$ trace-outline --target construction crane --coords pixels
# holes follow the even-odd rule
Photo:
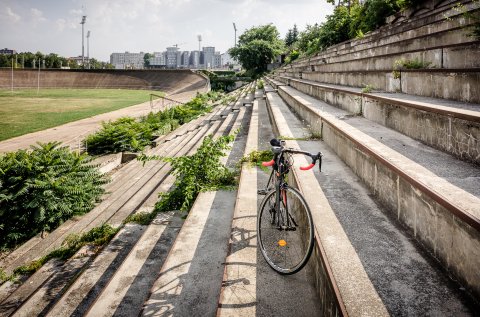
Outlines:
[[[178,48],[179,45],[188,44],[184,42],[185,43],[181,43],[172,45],[174,47]]]

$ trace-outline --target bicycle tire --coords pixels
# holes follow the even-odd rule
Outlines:
[[[272,190],[266,194],[261,203],[257,217],[257,226],[258,244],[263,256],[270,267],[280,274],[286,275],[293,274],[301,270],[305,266],[309,259],[313,250],[314,243],[313,222],[310,210],[305,200],[300,192],[294,188],[286,187],[287,207],[291,208],[291,213],[297,223],[296,230],[292,231],[279,229],[278,221],[282,222],[285,218],[284,214],[278,215],[274,213],[274,218],[272,218],[272,208],[274,208],[276,191]],[[285,204],[281,201],[281,210],[285,208]],[[287,263],[291,261],[292,266]]]

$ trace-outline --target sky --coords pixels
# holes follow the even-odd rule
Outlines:
[[[84,27],[85,43],[85,57],[87,53],[87,30],[91,31],[89,42],[89,56],[102,61],[108,61],[112,52],[160,52],[175,44],[182,50],[198,50],[197,34],[202,36],[201,46],[213,46],[222,53],[234,46],[234,36],[233,21],[237,27],[237,37],[246,30],[252,27],[271,23],[277,27],[282,38],[295,23],[300,31],[308,24],[322,23],[333,10],[333,6],[324,0],[135,0],[0,0],[0,48],[14,49],[18,52],[31,52],[54,53],[67,57],[80,56],[82,51],[82,27],[80,23],[82,15],[87,16]]]

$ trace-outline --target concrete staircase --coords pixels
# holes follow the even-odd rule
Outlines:
[[[469,34],[476,20],[471,16],[479,13],[480,5],[475,1],[462,1],[465,9],[455,9],[456,1],[435,1],[431,0],[424,3],[431,3],[434,9],[409,18],[407,23],[394,23],[369,34],[362,39],[345,42],[329,48],[315,56],[301,60],[276,72],[280,76],[310,80],[327,84],[357,87],[368,87],[388,92],[400,92],[412,95],[447,99],[480,104],[480,93],[477,88],[480,78],[478,54],[480,41]],[[401,60],[418,60],[420,69],[400,67],[394,74],[395,62]],[[465,15],[465,10],[471,15]]]
[[[155,271],[161,263],[156,261],[159,253],[166,255],[164,241],[173,241],[183,221],[178,213],[160,214],[149,227],[133,224],[125,225],[106,248],[96,257],[97,250],[82,249],[73,257],[64,263],[55,259],[49,262],[22,284],[7,282],[0,286],[0,316],[44,315],[52,309],[54,313],[59,306],[63,314],[85,312],[93,301],[102,302],[96,295],[106,285],[115,289],[129,278],[131,283],[139,279],[144,269],[150,272]],[[68,221],[45,238],[37,237],[29,241],[2,260],[1,267],[9,274],[17,267],[47,254],[54,249],[59,247],[69,234],[85,232],[104,223],[119,227],[126,217],[132,213],[152,210],[159,192],[168,191],[173,185],[174,177],[170,175],[170,165],[156,161],[149,162],[142,167],[141,163],[134,160],[127,164],[112,176],[112,182],[107,185],[107,193],[102,202],[89,213],[79,218]],[[239,128],[245,116],[244,102],[249,100],[248,87],[237,93],[235,101],[229,104],[216,106],[214,111],[187,124],[158,140],[156,147],[150,150],[147,154],[165,156],[178,156],[194,153],[205,136],[210,134],[221,135],[226,134]],[[145,291],[148,296],[148,290],[140,285],[134,284]],[[70,303],[69,310],[64,306],[65,300]],[[134,258],[139,254],[143,254],[145,258]],[[149,279],[156,275],[147,274]]]
[[[293,177],[313,208],[318,244],[312,265],[316,275],[316,287],[323,301],[323,314],[369,315],[373,310],[380,315],[475,315],[479,312],[480,284],[479,266],[480,234],[480,110],[478,96],[469,92],[480,86],[478,58],[478,40],[467,36],[467,28],[473,21],[452,8],[452,2],[446,1],[434,10],[410,18],[409,23],[388,26],[362,39],[340,44],[311,58],[302,60],[278,70],[267,80],[271,86],[266,88],[266,97],[276,134],[293,139],[287,144],[325,153],[324,173],[309,175],[296,170]],[[436,68],[400,69],[398,78],[393,78],[394,60],[415,59],[432,63]],[[478,14],[478,3],[465,1],[464,5],[473,13]],[[305,141],[307,127],[319,141]],[[361,89],[368,84],[373,91]],[[451,17],[445,22],[445,14]]]

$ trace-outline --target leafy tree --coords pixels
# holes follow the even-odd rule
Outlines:
[[[144,67],[147,68],[150,66],[150,58],[153,58],[154,56],[154,55],[150,53],[146,53],[145,55],[144,53]]]
[[[280,40],[277,28],[271,24],[261,26],[253,27],[242,34],[239,38],[237,47],[231,48],[229,51],[230,55],[238,60],[246,70],[254,75],[259,75],[267,70],[267,65],[273,61],[275,57],[282,52],[283,46],[283,41]]]

